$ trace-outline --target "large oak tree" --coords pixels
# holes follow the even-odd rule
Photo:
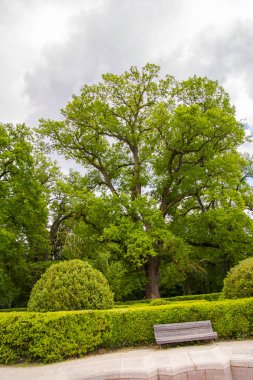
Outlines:
[[[244,140],[243,126],[235,119],[235,109],[231,106],[229,96],[217,82],[204,78],[195,77],[179,82],[170,76],[159,79],[159,66],[148,64],[140,71],[135,67],[121,75],[105,74],[101,83],[83,86],[79,96],[74,96],[62,112],[62,121],[41,120],[39,132],[50,138],[52,148],[67,158],[72,158],[85,168],[88,187],[93,189],[95,195],[104,199],[110,206],[111,214],[101,235],[103,240],[121,244],[122,257],[145,271],[147,279],[146,297],[151,298],[159,297],[159,269],[162,261],[174,261],[179,259],[181,253],[187,254],[187,241],[191,243],[189,236],[183,240],[171,232],[171,223],[183,215],[201,214],[211,207],[224,189],[231,207],[241,205],[241,197],[235,195],[242,183],[242,172],[245,162],[236,149]],[[200,243],[195,239],[193,243]]]

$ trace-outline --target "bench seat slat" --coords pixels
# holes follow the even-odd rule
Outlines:
[[[217,339],[217,333],[213,332],[214,333],[202,334],[198,334],[181,336],[167,337],[160,338],[156,339],[157,344],[162,344],[187,341],[200,340],[206,340]]]
[[[196,334],[207,333],[212,332],[212,329],[208,328],[209,329],[199,328],[195,328],[190,330],[188,329],[169,330],[157,330],[155,334],[157,335],[155,336],[170,336],[181,335]]]

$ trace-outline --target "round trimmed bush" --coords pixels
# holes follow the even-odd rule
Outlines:
[[[109,287],[107,281],[101,272],[95,269],[89,264],[80,260],[65,261],[55,264],[48,268],[35,285],[32,290],[28,305],[28,311],[48,311],[71,310],[96,309],[107,309],[113,307],[113,294]]]
[[[225,298],[236,298],[253,297],[253,257],[241,261],[237,266],[236,266],[229,271],[227,276],[224,280],[224,285],[222,293]]]

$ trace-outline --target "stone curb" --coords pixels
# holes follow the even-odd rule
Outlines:
[[[198,346],[190,346],[177,348],[155,349],[148,349],[125,351],[119,351],[114,353],[95,356],[45,366],[29,367],[0,367],[0,380],[10,380],[14,379],[23,380],[133,380],[235,380],[253,380],[253,341],[245,341],[241,342],[219,342],[214,344]]]

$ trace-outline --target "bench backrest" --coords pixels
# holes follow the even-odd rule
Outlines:
[[[213,332],[212,328],[211,321],[198,321],[196,322],[176,323],[170,324],[154,325],[154,329],[155,337],[158,338],[178,336],[193,335],[208,333]]]

